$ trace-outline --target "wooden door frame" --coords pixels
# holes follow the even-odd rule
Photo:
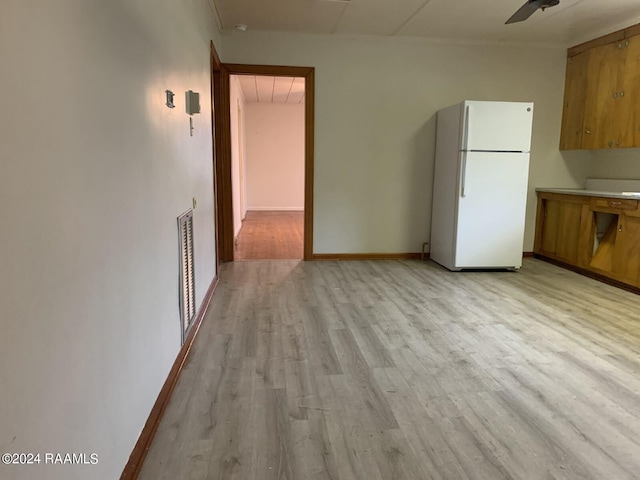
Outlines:
[[[219,81],[215,82],[215,101],[216,163],[216,213],[219,229],[218,237],[220,262],[234,261],[233,211],[231,174],[232,168],[231,162],[230,75],[261,75],[268,76],[301,77],[305,78],[305,163],[304,186],[304,260],[313,260],[313,215],[314,171],[314,125],[315,93],[315,67],[277,66],[221,63],[220,67]]]
[[[210,91],[211,91],[211,107],[212,145],[213,188],[214,210],[214,215],[215,271],[215,276],[218,276],[220,257],[220,243],[218,210],[216,207],[218,200],[218,188],[217,184],[218,170],[218,161],[220,150],[219,146],[220,142],[220,135],[218,134],[220,126],[220,116],[217,112],[221,109],[219,100],[222,68],[220,59],[214,45],[213,41],[210,41],[210,57],[211,79]]]

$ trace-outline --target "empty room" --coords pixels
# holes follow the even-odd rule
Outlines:
[[[640,4],[630,0],[398,0],[233,0],[62,2],[3,1],[0,7],[0,86],[5,93],[0,118],[0,272],[0,451],[2,480],[163,479],[414,480],[625,480],[640,477]]]

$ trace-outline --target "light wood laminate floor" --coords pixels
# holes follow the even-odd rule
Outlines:
[[[234,255],[236,260],[277,259],[303,259],[303,251],[304,211],[248,211],[244,220],[236,242]]]
[[[448,272],[434,264],[416,261],[326,262],[267,261],[225,263],[220,270],[221,281],[143,467],[140,480],[183,479],[254,479],[258,480],[529,479],[624,480],[640,477],[640,297],[534,259],[526,259],[520,272]]]

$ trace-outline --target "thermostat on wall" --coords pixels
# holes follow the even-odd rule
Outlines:
[[[190,90],[185,93],[186,113],[190,115],[196,114],[200,113],[199,93]]]

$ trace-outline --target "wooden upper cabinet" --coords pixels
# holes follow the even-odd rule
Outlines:
[[[640,146],[640,38],[638,25],[597,40],[591,43],[570,49],[567,64],[560,150],[584,149],[600,149],[634,147]]]
[[[620,66],[623,62],[621,58],[621,50],[618,43],[599,46],[590,50],[587,70],[586,97],[584,109],[584,129],[582,139],[582,149],[600,149],[612,147],[616,136],[616,124],[615,107],[617,97],[618,81]]]
[[[618,135],[616,140],[619,147],[629,147],[640,146],[640,36],[635,36],[624,41],[624,48],[620,50],[624,53],[624,65],[620,69],[618,79],[618,97],[616,101],[616,121],[618,129]]]
[[[573,150],[582,148],[582,141],[584,120],[584,116],[587,88],[587,73],[589,61],[589,51],[585,51],[567,59],[562,126],[560,144],[560,150]]]

